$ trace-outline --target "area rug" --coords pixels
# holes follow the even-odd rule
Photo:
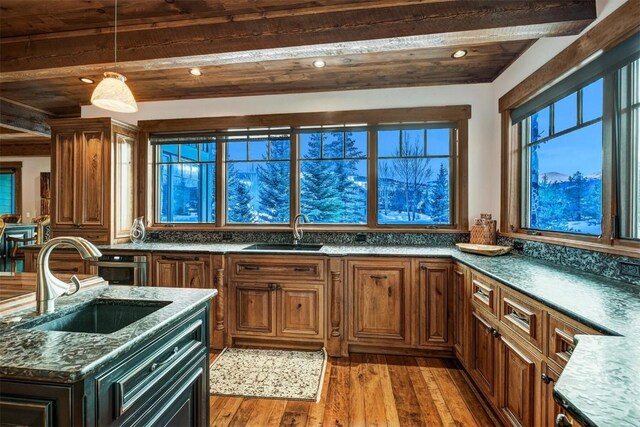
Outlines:
[[[318,402],[320,398],[327,357],[325,349],[315,352],[226,348],[211,365],[210,374],[210,394],[227,396],[311,401]]]

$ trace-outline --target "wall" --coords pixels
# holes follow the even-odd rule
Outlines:
[[[11,162],[22,161],[22,222],[26,223],[30,223],[32,218],[40,214],[40,172],[50,172],[50,157],[29,157],[7,156],[1,156],[0,161],[5,162]]]

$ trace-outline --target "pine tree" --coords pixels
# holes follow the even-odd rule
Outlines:
[[[448,175],[443,163],[442,162],[431,193],[431,217],[435,224],[445,224],[449,223],[449,198],[448,179]]]
[[[339,195],[335,186],[335,176],[331,162],[320,160],[304,160],[301,164],[301,212],[307,215],[312,222],[329,223],[336,223],[340,221],[340,205]],[[322,142],[325,138],[323,133],[313,133],[309,139],[309,152],[305,157],[309,159],[321,159]]]
[[[290,161],[270,161],[258,166],[260,212],[264,217],[265,222],[280,223],[288,222],[290,213]],[[271,141],[271,159],[282,159],[289,158],[289,146],[288,141],[280,140]]]
[[[578,171],[569,177],[569,181],[565,189],[565,195],[567,202],[565,218],[571,220],[582,220],[583,209],[583,200],[586,195],[587,182],[580,171]]]
[[[249,188],[242,180],[235,169],[234,165],[230,163],[228,166],[228,195],[227,199],[228,207],[228,219],[230,222],[241,223],[252,223],[255,219],[255,215],[252,206],[252,201]]]
[[[341,199],[340,208],[340,222],[347,223],[358,223],[366,221],[366,213],[362,206],[366,206],[366,199],[355,180],[357,173],[357,158],[363,157],[363,153],[358,148],[351,132],[343,133],[332,133],[332,137],[341,142],[344,137],[346,159],[336,161],[335,166],[336,179],[335,180],[336,189]]]

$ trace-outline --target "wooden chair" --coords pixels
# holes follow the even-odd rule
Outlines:
[[[5,215],[0,215],[0,219],[1,219],[6,223],[20,223],[21,221],[21,215],[19,214],[3,214]]]
[[[36,233],[31,237],[26,238],[10,237],[7,238],[7,242],[10,243],[11,247],[9,254],[11,265],[11,271],[15,273],[17,269],[17,261],[23,261],[24,263],[25,255],[23,252],[19,252],[20,242],[24,245],[33,243],[37,244],[41,244],[45,242],[45,226],[50,224],[50,215],[42,215],[34,218],[33,222],[37,224]]]

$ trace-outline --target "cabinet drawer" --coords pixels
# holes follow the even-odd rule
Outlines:
[[[88,240],[92,243],[97,244],[109,244],[109,235],[108,231],[96,230],[88,230],[83,228],[73,227],[61,227],[52,227],[51,232],[53,237],[68,236],[78,237],[82,237]]]
[[[500,320],[518,335],[527,340],[542,352],[543,346],[543,310],[531,304],[518,296],[503,289],[500,296]]]
[[[575,345],[574,336],[580,334],[588,333],[568,323],[553,315],[549,314],[548,319],[548,348],[547,357],[562,367],[566,365],[573,352]]]
[[[471,299],[472,303],[477,306],[489,310],[495,317],[497,314],[497,309],[496,305],[498,289],[498,285],[494,282],[483,276],[476,274],[472,274]]]
[[[325,274],[324,259],[320,258],[308,258],[304,257],[296,258],[255,257],[245,258],[235,257],[231,259],[231,273],[233,278],[250,278],[254,280],[258,280],[273,281],[274,279],[287,280],[298,280],[303,279],[317,281],[325,281]]]
[[[109,425],[115,420],[122,418],[121,422],[135,415],[138,411],[142,410],[145,402],[153,402],[156,394],[162,392],[172,383],[175,376],[194,355],[207,350],[206,345],[206,311],[202,309],[169,331],[162,337],[158,338],[157,342],[164,342],[160,346],[152,344],[120,363],[113,369],[97,380],[97,385],[99,392],[98,412],[99,424]]]

